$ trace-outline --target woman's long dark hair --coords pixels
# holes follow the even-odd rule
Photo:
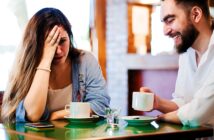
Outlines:
[[[80,54],[80,51],[74,47],[73,40],[73,36],[71,28],[71,25],[66,17],[60,10],[53,8],[44,8],[39,11],[30,19],[25,30],[22,43],[18,52],[11,72],[6,90],[4,94],[3,102],[2,107],[2,120],[6,122],[15,121],[15,112],[17,107],[21,100],[23,100],[28,92],[32,83],[35,73],[36,68],[39,64],[41,60],[45,40],[51,30],[55,25],[59,25],[63,27],[66,31],[70,39],[70,46],[68,58],[69,56],[71,60],[77,59]]]

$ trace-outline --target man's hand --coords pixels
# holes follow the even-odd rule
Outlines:
[[[181,124],[181,122],[177,115],[177,111],[172,111],[174,112],[165,113],[167,114],[162,114],[158,116],[158,120],[162,120],[163,121],[172,123]]]
[[[151,93],[154,94],[154,104],[153,106],[153,110],[157,110],[163,113],[166,113],[174,111],[178,109],[178,108],[177,104],[170,100],[162,98],[156,95],[148,88],[146,87],[142,87],[141,86],[140,91],[145,92]]]
[[[154,110],[158,109],[160,97],[159,97],[153,93],[154,92],[149,89],[150,88],[145,87],[141,87],[140,90],[140,92],[143,92],[141,93],[145,92],[149,94],[154,94],[154,98],[153,109]]]

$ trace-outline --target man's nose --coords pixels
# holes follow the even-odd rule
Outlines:
[[[165,24],[164,23],[163,28],[164,35],[169,35],[172,30],[171,27]]]

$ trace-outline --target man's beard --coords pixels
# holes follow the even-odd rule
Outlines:
[[[194,25],[190,23],[191,24],[187,25],[187,28],[182,32],[184,33],[176,33],[179,34],[181,37],[181,42],[182,40],[181,44],[180,44],[176,46],[175,44],[175,46],[177,53],[181,54],[187,51],[188,49],[189,48],[190,48],[198,36],[199,34],[198,30],[194,27]]]

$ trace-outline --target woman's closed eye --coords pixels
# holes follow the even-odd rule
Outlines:
[[[61,45],[67,40],[65,38],[61,38],[59,44],[60,45]]]

